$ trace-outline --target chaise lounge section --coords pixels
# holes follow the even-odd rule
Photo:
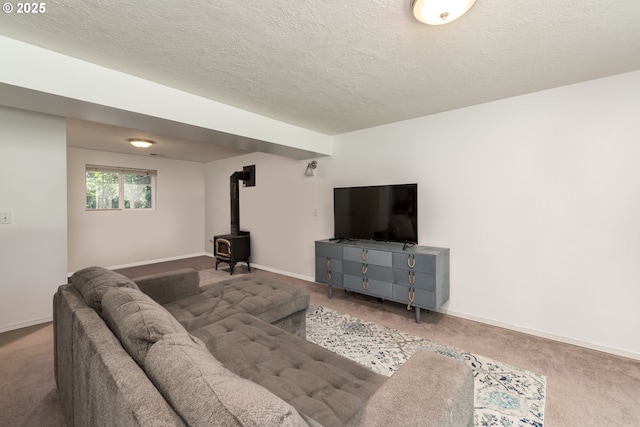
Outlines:
[[[249,275],[199,288],[199,274],[191,269],[131,280],[99,266],[75,272],[69,284],[60,286],[54,297],[54,343],[56,380],[64,413],[69,425],[230,426],[365,426],[390,425],[469,426],[473,424],[473,377],[470,369],[460,362],[431,352],[418,352],[391,377],[382,376],[352,361],[305,340],[305,310],[309,303],[309,293],[295,286],[277,283]]]

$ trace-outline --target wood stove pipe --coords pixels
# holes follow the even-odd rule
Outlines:
[[[235,172],[230,177],[230,188],[231,222],[231,230],[230,234],[234,236],[240,235],[239,202],[239,180],[247,180],[251,179],[251,173],[245,170]]]

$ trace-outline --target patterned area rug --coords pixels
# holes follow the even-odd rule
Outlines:
[[[472,353],[433,343],[426,339],[413,336],[394,329],[361,320],[320,306],[310,305],[307,311],[307,340],[315,343],[355,361],[381,374],[389,376],[397,369],[417,350],[429,350],[464,361],[473,369],[475,389],[475,426],[482,427],[497,426],[501,427],[532,426],[543,427],[546,384],[546,377]]]

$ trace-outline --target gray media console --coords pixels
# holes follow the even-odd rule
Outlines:
[[[315,272],[315,281],[327,284],[330,299],[334,287],[405,304],[409,309],[415,308],[416,322],[420,322],[420,309],[437,309],[449,299],[449,249],[414,245],[408,247],[401,243],[351,240],[338,241],[330,240],[320,240],[315,242],[316,267]]]

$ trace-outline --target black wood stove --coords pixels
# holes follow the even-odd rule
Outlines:
[[[230,177],[231,223],[231,234],[219,235],[214,236],[212,242],[214,247],[215,265],[216,271],[220,262],[229,264],[231,276],[233,274],[236,263],[245,262],[250,272],[250,233],[247,231],[241,231],[239,224],[239,181],[242,180],[245,187],[251,186],[255,186],[255,165],[250,166],[245,166],[242,171],[234,172]]]

